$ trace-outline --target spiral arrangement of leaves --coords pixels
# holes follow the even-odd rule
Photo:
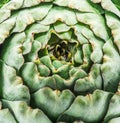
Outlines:
[[[0,122],[5,123],[78,123],[119,123],[120,119],[120,95],[119,91],[120,71],[120,2],[116,0],[12,0],[0,8],[0,97],[1,101],[0,116]]]

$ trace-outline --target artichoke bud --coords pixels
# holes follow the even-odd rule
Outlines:
[[[119,0],[1,0],[0,5],[5,1],[11,1],[0,8],[0,98],[1,96],[0,105],[0,123],[45,123],[107,123],[114,122],[117,117],[118,119],[118,123],[120,123],[120,12],[119,8],[120,8]]]

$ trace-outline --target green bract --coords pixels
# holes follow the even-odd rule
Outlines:
[[[120,78],[120,4],[119,0],[12,0],[3,5],[0,3],[2,7],[0,9],[0,123],[120,123],[120,90],[119,86]]]

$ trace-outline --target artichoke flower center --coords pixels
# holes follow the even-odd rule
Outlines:
[[[54,61],[54,58],[59,60],[63,60],[67,61],[67,62],[71,60],[71,55],[70,50],[68,46],[69,45],[68,42],[63,40],[64,41],[58,41],[61,43],[57,43],[51,47],[50,45],[46,46],[48,47],[48,52],[50,53],[52,61],[53,59]]]

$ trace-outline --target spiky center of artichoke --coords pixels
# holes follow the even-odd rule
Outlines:
[[[69,45],[67,41],[62,41],[58,40],[61,42],[57,44],[53,44],[53,46],[48,45],[48,51],[51,56],[50,56],[52,60],[57,59],[59,60],[70,61],[71,57],[71,55],[69,47],[66,45]]]
[[[48,55],[49,55],[52,62],[55,60],[63,61],[64,62],[68,62],[75,66],[80,66],[83,62],[82,53],[83,55],[82,50],[82,45],[80,46],[79,42],[75,41],[77,42],[72,42],[68,40],[62,39],[61,39],[54,34],[52,34],[50,39],[46,45],[42,48],[41,48],[39,52],[39,56],[40,58],[45,56]],[[78,50],[80,50],[81,54],[80,53],[76,53],[79,51]],[[76,59],[76,57],[79,57],[79,60]]]

